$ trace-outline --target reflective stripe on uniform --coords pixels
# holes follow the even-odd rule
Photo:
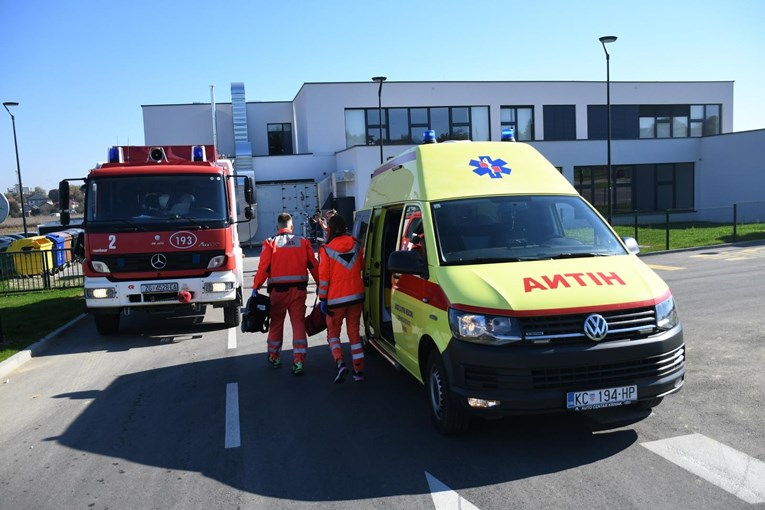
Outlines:
[[[348,296],[344,296],[340,298],[328,300],[327,303],[328,306],[339,306],[350,302],[354,302],[359,301],[364,299],[364,293],[359,293],[352,295]]]
[[[268,283],[271,284],[291,282],[308,282],[308,275],[287,275],[285,276],[268,277]]]
[[[359,254],[359,245],[355,242],[353,248],[350,252],[341,253],[328,247],[325,244],[324,249],[328,256],[344,267],[348,270],[352,269]],[[346,261],[342,256],[347,254],[352,253],[353,255],[350,260]]]

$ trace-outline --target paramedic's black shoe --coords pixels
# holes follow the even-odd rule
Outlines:
[[[353,378],[355,382],[363,382],[364,380],[364,375],[363,371],[354,371],[353,374]]]
[[[304,370],[302,361],[298,361],[293,364],[292,370],[293,374],[297,376],[302,375]]]
[[[340,361],[337,366],[337,373],[333,383],[339,384],[344,382],[346,377],[348,373],[348,369],[344,362]]]
[[[279,357],[268,356],[268,362],[271,367],[276,369],[277,368],[281,368],[281,361]]]

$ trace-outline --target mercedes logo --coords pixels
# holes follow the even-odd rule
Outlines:
[[[608,324],[605,318],[598,314],[591,314],[585,319],[584,326],[584,331],[587,337],[596,342],[604,339],[608,332]]]
[[[161,254],[154,254],[151,258],[150,262],[152,267],[158,270],[164,269],[167,264],[167,259],[165,255]]]

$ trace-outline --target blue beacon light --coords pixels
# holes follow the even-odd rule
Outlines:
[[[437,143],[435,131],[433,130],[426,130],[424,131],[423,132],[423,143],[426,144]]]
[[[511,128],[505,128],[503,129],[502,130],[501,137],[501,141],[512,142],[516,141],[514,135],[514,130]]]
[[[192,161],[206,161],[205,148],[204,146],[193,146],[192,153]]]

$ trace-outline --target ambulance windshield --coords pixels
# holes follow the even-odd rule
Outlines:
[[[627,254],[626,250],[599,216],[578,196],[541,196],[496,196],[453,200],[434,203],[432,207],[439,252],[442,264],[468,264],[531,260],[618,255]]]
[[[121,223],[125,225],[138,226],[141,231],[149,227],[166,225],[170,228],[176,228],[184,223],[205,228],[226,221],[228,208],[225,197],[225,179],[220,175],[196,175],[175,174],[171,175],[158,175],[122,176],[95,178],[89,181],[86,193],[86,219],[92,227],[102,223]]]

